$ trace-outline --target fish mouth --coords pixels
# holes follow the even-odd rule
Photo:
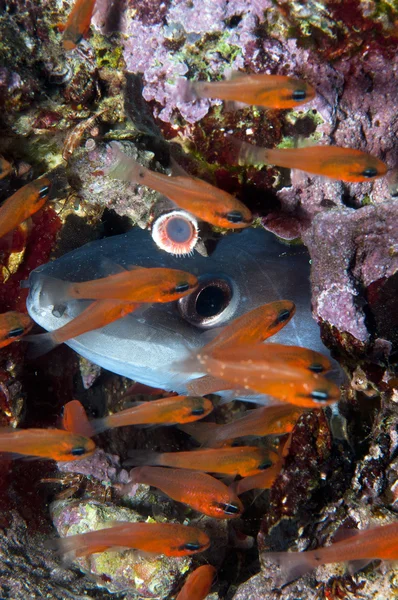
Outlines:
[[[199,284],[195,290],[190,294],[178,300],[177,305],[178,310],[181,316],[184,320],[198,328],[205,329],[209,329],[223,324],[231,318],[235,313],[239,303],[240,295],[238,287],[234,281],[226,275],[219,274],[215,275],[208,274],[199,278]]]

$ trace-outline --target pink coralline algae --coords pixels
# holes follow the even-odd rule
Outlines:
[[[383,339],[392,344],[397,344],[397,317],[391,305],[396,297],[398,264],[398,236],[396,224],[398,220],[398,202],[393,200],[374,206],[366,206],[359,210],[345,209],[338,211],[334,210],[317,216],[314,220],[312,228],[306,235],[304,239],[310,251],[312,262],[312,299],[314,314],[319,321],[353,337],[360,346]]]
[[[179,96],[178,85],[179,78],[185,76],[189,79],[204,71],[212,78],[232,70],[236,70],[244,67],[246,54],[250,55],[256,39],[254,31],[258,21],[264,19],[264,10],[272,4],[266,0],[247,3],[243,3],[238,0],[215,2],[211,0],[194,0],[191,4],[183,0],[178,0],[171,5],[163,22],[148,24],[143,22],[133,9],[132,15],[126,14],[125,27],[124,56],[128,72],[143,73],[144,83],[143,96],[148,101],[156,101],[155,113],[162,121],[174,123],[179,114],[189,123],[195,123],[206,115],[210,106],[220,102],[212,100],[202,100],[193,104],[182,102]],[[164,7],[165,3],[159,3],[159,8]],[[238,21],[235,27],[234,19]]]

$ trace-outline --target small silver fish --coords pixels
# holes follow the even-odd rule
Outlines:
[[[199,277],[200,285],[193,293],[177,302],[150,306],[141,312],[131,314],[101,329],[86,333],[67,342],[76,352],[101,367],[149,386],[185,394],[187,382],[204,374],[179,372],[177,365],[219,333],[221,327],[242,314],[262,304],[276,300],[289,299],[296,303],[296,313],[292,321],[268,342],[299,345],[328,354],[320,339],[319,328],[311,315],[309,275],[310,271],[309,256],[304,247],[291,247],[280,244],[272,234],[261,229],[249,229],[222,237],[211,256],[176,257],[159,251],[148,232],[135,228],[126,234],[95,241],[35,270],[29,277],[30,292],[27,302],[28,314],[48,332],[61,327],[87,307],[90,302],[79,300],[68,300],[61,306],[53,306],[46,288],[47,277],[73,281],[81,281],[107,276],[121,267],[127,268],[133,265],[148,267],[157,266],[182,269]]]

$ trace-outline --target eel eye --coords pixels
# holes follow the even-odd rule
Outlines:
[[[187,282],[180,282],[175,288],[175,292],[180,293],[182,293],[189,290],[190,288],[189,283]]]
[[[376,168],[372,167],[369,167],[363,170],[361,174],[365,177],[368,178],[372,178],[378,175],[378,172]]]
[[[7,333],[7,338],[12,338],[21,336],[24,332],[24,329],[21,327],[13,329]]]
[[[86,449],[83,447],[74,447],[76,448],[72,448],[71,453],[74,456],[81,456],[85,454],[86,453]]]
[[[231,316],[230,311],[234,297],[232,285],[227,279],[213,278],[201,279],[198,286],[193,293],[178,300],[178,309],[182,317],[191,324],[203,328],[209,328],[215,325],[219,325]]]
[[[306,99],[307,98],[307,94],[305,90],[303,89],[296,89],[298,90],[294,90],[292,94],[292,99],[296,101],[302,101]]]
[[[231,222],[232,223],[240,223],[244,221],[244,219],[242,213],[239,211],[235,210],[230,212],[226,215],[227,220]]]

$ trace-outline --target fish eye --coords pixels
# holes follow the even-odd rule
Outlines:
[[[278,323],[282,323],[289,319],[290,315],[291,315],[291,311],[285,309],[281,311],[280,312],[277,317],[276,321],[277,325]]]
[[[182,293],[189,290],[190,288],[190,287],[188,282],[180,282],[175,288],[175,292],[180,293]]]
[[[201,546],[199,543],[189,542],[184,544],[183,544],[177,549],[182,550],[195,551],[200,550]]]
[[[44,185],[39,191],[39,196],[41,199],[45,198],[48,194],[50,187],[49,185]]]
[[[81,456],[85,454],[86,453],[86,449],[83,447],[74,447],[76,448],[72,448],[71,453],[74,456]]]
[[[262,462],[262,463],[258,465],[258,469],[260,470],[264,470],[272,466],[272,462],[268,459],[267,459]]]
[[[237,210],[236,210],[229,212],[226,216],[227,220],[231,222],[232,223],[240,223],[244,221],[244,220],[243,216],[241,212]]]
[[[191,411],[191,414],[194,416],[199,416],[204,414],[205,412],[204,408],[196,408]]]
[[[378,174],[378,172],[376,168],[372,167],[369,167],[363,170],[361,174],[365,177],[367,178],[371,178],[377,176]]]
[[[238,300],[238,294],[234,295],[233,283],[226,279],[214,278],[210,278],[204,279],[200,279],[198,287],[192,293],[178,301],[178,309],[182,317],[191,324],[203,328],[209,328],[217,324],[218,325],[227,320],[232,315]]]
[[[315,373],[322,373],[324,370],[324,368],[322,364],[318,363],[313,363],[308,367],[309,369],[309,370]]]
[[[327,391],[325,390],[313,390],[310,395],[311,399],[312,399],[317,402],[327,401],[329,399],[329,395]]]
[[[217,503],[217,504],[225,514],[231,515],[240,513],[240,510],[238,506],[232,504],[222,503]]]
[[[303,89],[297,89],[293,91],[292,95],[292,99],[296,101],[302,101],[306,99],[307,98],[307,94],[305,90]]]
[[[19,327],[9,331],[7,335],[7,338],[12,338],[21,336],[24,332],[24,328],[23,327]]]

